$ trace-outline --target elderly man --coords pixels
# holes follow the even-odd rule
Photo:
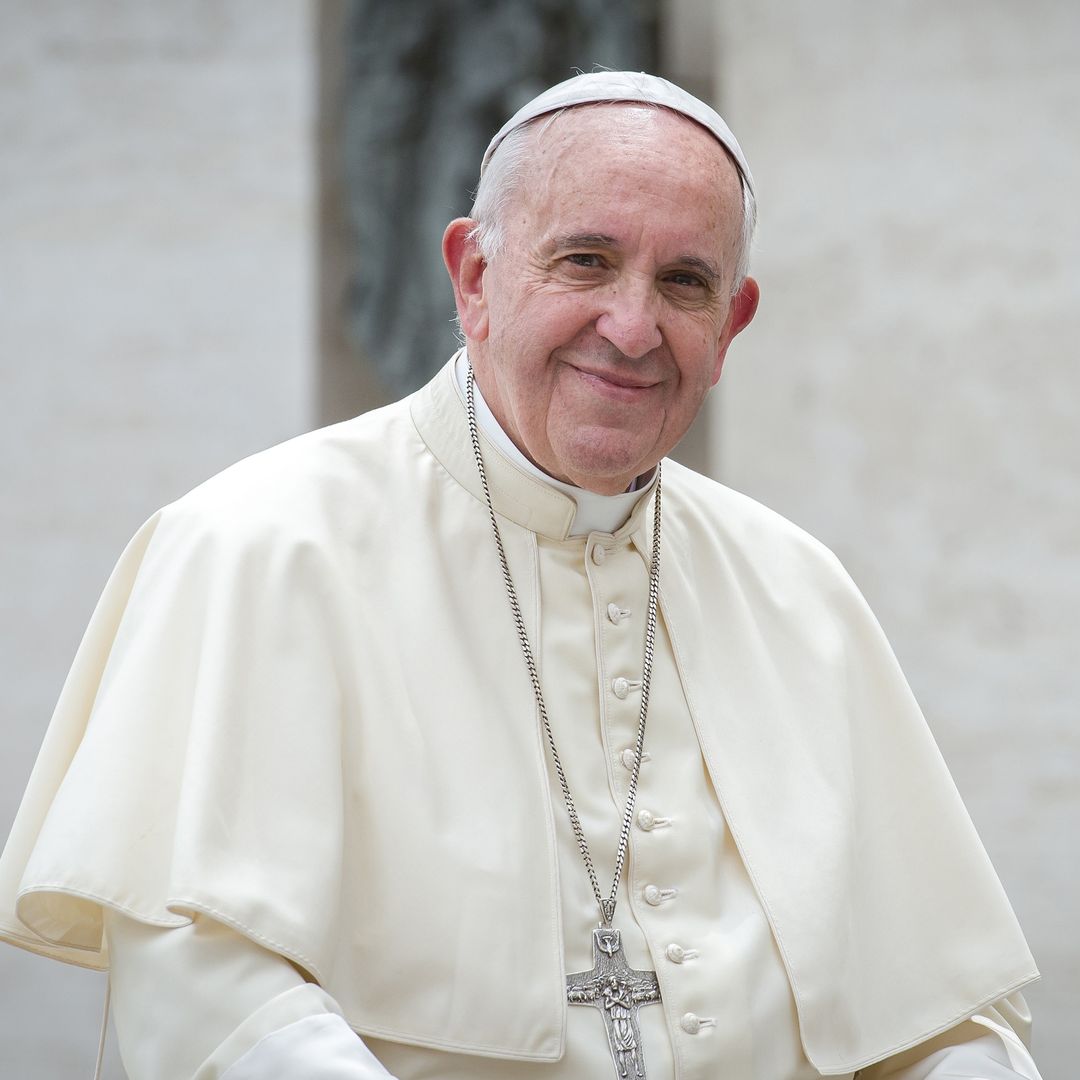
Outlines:
[[[16,944],[111,972],[117,1030],[129,1075],[144,1078],[588,1077],[795,1080],[817,1076],[1034,1078],[1020,988],[1037,974],[1005,898],[876,623],[833,557],[796,528],[747,499],[663,459],[685,433],[758,305],[758,286],[745,272],[755,213],[751,174],[727,125],[704,103],[652,76],[605,72],[569,80],[529,104],[492,140],[472,216],[449,224],[443,244],[467,347],[423,390],[395,406],[261,453],[215,478],[149,520],[120,560],[79,652],[0,869],[1,933]]]

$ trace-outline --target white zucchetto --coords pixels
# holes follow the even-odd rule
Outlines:
[[[481,166],[481,175],[498,146],[509,132],[535,118],[569,107],[586,104],[608,102],[643,102],[665,107],[690,118],[715,136],[731,155],[749,192],[753,195],[754,185],[751,172],[737,140],[724,120],[714,109],[678,86],[660,77],[644,73],[601,71],[575,76],[548,89],[519,109],[502,127],[488,145]]]

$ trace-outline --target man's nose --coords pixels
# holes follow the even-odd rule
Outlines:
[[[657,321],[655,306],[656,300],[651,287],[635,284],[621,284],[613,288],[596,323],[596,331],[628,357],[636,359],[659,347],[662,342],[662,337]]]

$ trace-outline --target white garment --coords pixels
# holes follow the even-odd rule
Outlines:
[[[805,1060],[786,974],[763,912],[722,818],[699,754],[686,706],[673,693],[679,682],[662,620],[653,715],[630,859],[631,873],[656,892],[656,903],[637,904],[646,916],[662,912],[671,941],[650,942],[624,886],[619,924],[633,966],[654,966],[656,955],[671,1001],[667,1024],[660,1008],[646,1009],[639,1016],[650,1077],[711,1075],[710,1045],[722,1045],[726,1075],[757,1080],[808,1080],[819,1073]],[[337,1006],[314,995],[304,1003],[312,1010],[301,1018],[296,1012],[303,977],[286,962],[225,928],[209,928],[204,919],[177,930],[132,930],[129,921],[114,917],[108,920],[118,1015],[154,999],[154,985],[197,988],[203,1002],[213,1002],[219,1027],[229,1019],[237,1026],[228,1040],[210,1024],[183,1024],[183,1008],[171,1043],[159,1027],[132,1021],[121,1046],[139,1045],[138,1032],[154,1031],[143,1052],[160,1060],[172,1044],[203,1060],[194,1080],[251,1080],[289,1074],[291,1061],[305,1061],[312,1077],[356,1078],[390,1075],[336,1014]],[[618,541],[609,533],[586,539],[541,542],[539,552],[542,609],[558,635],[543,634],[539,650],[544,670],[562,672],[551,716],[580,811],[599,863],[606,868],[617,840],[639,689],[630,679],[625,687],[598,686],[598,671],[579,659],[595,650],[604,685],[639,666],[647,584],[646,564],[626,538]],[[566,1057],[558,1066],[520,1065],[368,1040],[402,1076],[603,1076],[611,1067],[599,1019],[591,1010],[570,1009]],[[972,1023],[952,1031],[907,1062],[875,1066],[862,1074],[899,1080],[941,1075],[1037,1077],[1036,1071],[1002,1071],[1003,1040]],[[589,966],[588,927],[596,917],[573,835],[560,806],[555,806],[569,970]],[[264,1002],[233,998],[232,988],[249,964],[259,963],[280,968],[278,983],[268,978]],[[591,497],[590,520],[606,519],[616,531],[637,496]],[[478,395],[478,412],[485,431],[496,440],[501,433]],[[502,450],[519,467],[537,474],[511,444]],[[713,1005],[713,1015],[684,1012],[684,1004]],[[160,1080],[191,1075],[177,1061]],[[711,896],[707,910],[696,913],[694,894]],[[128,1070],[136,1080],[158,1075],[149,1071]],[[600,646],[593,640],[599,626],[609,639]],[[582,523],[581,505],[570,530],[572,536]],[[462,361],[457,366],[459,388],[464,392]],[[697,863],[695,875],[685,873],[687,860]],[[603,549],[600,563],[588,553]],[[580,704],[591,702],[591,718]]]
[[[111,912],[105,918],[111,954],[114,1012],[125,1067],[131,1080],[273,1080],[301,1075],[306,1080],[384,1080],[391,1075],[342,1019],[335,1003],[317,987],[306,983],[290,964],[232,931],[199,917],[190,926],[167,930],[149,928]],[[1028,1020],[1019,994],[921,1047],[861,1072],[858,1080],[1017,1080],[1039,1080],[1038,1072],[1012,1026],[1026,1032]],[[500,1063],[490,1063],[489,1069],[497,1076]],[[760,1073],[769,1080],[776,1080],[777,1073]]]
[[[292,1024],[262,1039],[222,1074],[222,1080],[275,1080],[282,1077],[302,1077],[306,1080],[378,1080],[389,1076],[340,1016],[311,1016]]]
[[[110,947],[112,1010],[126,1072],[139,1080],[178,1080],[193,1077],[208,1080],[221,1074],[218,1068],[201,1064],[211,1051],[221,1047],[235,1059],[264,1036],[311,1015],[324,1016],[334,1011],[333,1000],[318,987],[307,983],[291,964],[212,920],[200,917],[187,926],[167,930],[148,926],[109,910],[106,914],[106,931]]]
[[[596,916],[580,875],[564,870],[562,826],[502,590],[452,370],[407,401],[249,458],[153,517],[125,552],[85,637],[0,867],[0,936],[60,958],[101,967],[102,907],[118,909],[151,926],[183,926],[203,913],[292,961],[330,994],[373,1048],[406,1044],[505,1062],[556,1062],[589,1010],[565,1007],[564,970],[589,967],[588,927]],[[759,904],[755,934],[785,974],[806,1055],[819,1071],[841,1075],[932,1037],[1035,977],[1034,967],[1003,895],[877,626],[833,557],[803,533],[752,502],[671,463],[665,465],[664,554],[653,736],[686,724],[680,752],[651,741],[657,770],[694,762],[700,785],[674,784],[694,805],[697,822],[635,834],[630,878],[619,912],[631,961],[658,969],[666,1001],[641,1013],[664,1018],[654,1061],[668,1036],[680,1061],[720,1042],[727,1011],[710,965],[665,968],[668,923],[698,936],[724,853],[712,841],[722,835]],[[609,861],[626,735],[633,725],[651,490],[642,493],[627,524],[605,542],[568,539],[575,503],[509,463],[482,439],[511,566],[562,738],[593,740],[573,767],[601,772],[580,794],[596,849]],[[672,818],[666,786],[643,771],[643,808]],[[551,601],[553,574],[577,581],[565,607]],[[686,1010],[718,1022],[691,1036],[680,1024]],[[509,995],[500,971],[529,971]],[[638,613],[623,624],[609,619],[612,607]],[[574,669],[569,682],[544,675]]]
[[[291,964],[231,930],[201,916],[185,927],[162,930],[107,912],[106,929],[111,957],[112,1010],[125,1069],[131,1080],[233,1080],[302,1076],[307,1080],[385,1080],[389,1075],[346,1024],[335,1002],[318,987],[307,982]],[[286,1068],[293,1061],[304,1061],[303,1072]]]

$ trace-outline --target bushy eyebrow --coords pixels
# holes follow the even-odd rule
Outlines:
[[[596,233],[573,233],[553,238],[550,245],[553,250],[559,250],[577,247],[599,247],[618,248],[619,244],[615,238],[606,234]]]
[[[608,234],[596,233],[573,233],[553,238],[550,243],[551,250],[564,250],[570,248],[607,248],[618,249],[620,245],[616,239]],[[686,254],[678,257],[674,262],[680,266],[697,271],[713,288],[719,284],[722,278],[720,271],[708,261],[698,256]]]

